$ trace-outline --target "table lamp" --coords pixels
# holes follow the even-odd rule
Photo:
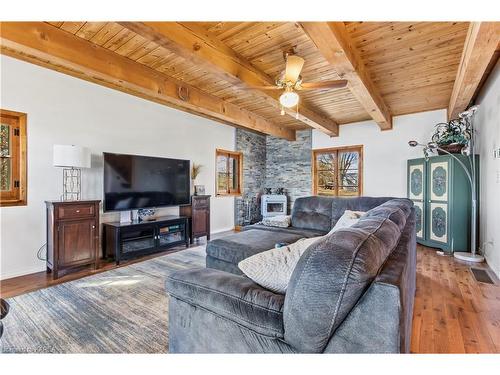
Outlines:
[[[73,145],[53,145],[53,165],[57,167],[63,167],[63,193],[61,198],[65,201],[72,200],[81,200],[81,168],[90,168],[91,164],[90,148]]]

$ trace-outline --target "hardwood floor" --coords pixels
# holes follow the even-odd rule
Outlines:
[[[500,353],[500,283],[490,271],[490,276],[494,279],[495,285],[476,282],[470,270],[470,265],[450,257],[439,256],[433,249],[419,246],[417,252],[417,288],[415,300],[411,349],[411,353]],[[0,296],[7,298],[68,281],[116,268],[114,262],[105,262],[98,271],[85,269],[66,275],[55,281],[44,272],[13,278],[0,282]],[[145,259],[123,262],[120,267]],[[166,253],[158,253],[146,259],[163,255]],[[489,269],[486,265],[475,266],[475,267]],[[204,244],[203,240],[197,244]]]
[[[419,245],[417,252],[417,287],[414,310],[411,349],[411,353],[500,353],[500,282],[494,277],[493,272],[488,272],[496,284],[492,285],[476,281],[470,270],[470,265],[451,257],[437,255],[435,250]],[[486,264],[477,265],[473,267],[488,269]]]

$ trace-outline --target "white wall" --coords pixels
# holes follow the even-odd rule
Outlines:
[[[476,102],[480,106],[475,118],[475,124],[478,136],[477,143],[479,147],[480,159],[480,242],[488,263],[495,273],[500,277],[500,159],[494,159],[494,150],[500,148],[500,59],[480,92]]]
[[[54,144],[75,144],[90,147],[92,152],[92,168],[83,172],[83,192],[85,197],[102,198],[102,151],[189,159],[204,166],[197,180],[197,184],[204,184],[208,194],[212,194],[212,208],[211,225],[213,232],[234,228],[234,199],[230,197],[214,197],[215,183],[215,148],[234,150],[235,132],[232,127],[173,109],[30,64],[1,55],[0,62],[1,76],[0,99],[1,108],[28,113],[28,205],[23,207],[9,207],[0,209],[1,226],[0,279],[45,270],[45,263],[36,258],[36,252],[45,241],[45,200],[58,199],[62,192],[62,171],[52,166],[52,148]],[[116,214],[106,214],[102,219],[108,221],[118,219]],[[178,208],[169,208],[163,212],[178,213]]]
[[[330,137],[320,131],[314,130],[312,142],[313,149],[354,145],[363,145],[363,195],[372,196],[383,196],[406,197],[407,190],[406,167],[408,159],[423,157],[422,148],[412,148],[408,146],[408,140],[416,140],[422,143],[428,143],[432,134],[436,123],[446,121],[446,109],[394,117],[392,130],[382,131],[374,121],[365,121],[340,127],[340,137]]]

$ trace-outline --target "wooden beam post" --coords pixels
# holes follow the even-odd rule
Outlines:
[[[295,140],[295,131],[271,122],[255,114],[152,69],[43,22],[1,22],[0,27],[0,52],[4,54],[73,76],[185,111],[220,121],[229,124],[291,140]]]
[[[349,80],[348,86],[351,91],[368,113],[379,126],[383,130],[392,129],[392,117],[388,108],[378,90],[371,79],[358,52],[352,42],[343,22],[304,22],[300,24],[310,38],[341,78]]]
[[[454,84],[448,108],[448,119],[456,118],[460,112],[464,111],[469,105],[474,96],[491,60],[495,54],[499,46],[500,40],[500,22],[471,22],[468,31],[464,45],[460,63]]]
[[[258,89],[251,89],[252,86],[274,85],[274,80],[263,72],[259,70],[221,41],[197,29],[195,25],[172,22],[120,22],[121,25],[149,40],[161,45],[174,53],[186,59],[194,62],[219,78],[235,85],[246,87],[253,94],[264,100],[268,105],[280,110],[279,98],[281,91],[265,91]],[[304,105],[300,105],[298,120],[309,126],[320,130],[331,136],[337,136],[340,128],[336,122],[318,113]],[[286,113],[295,118],[295,110],[285,108]]]

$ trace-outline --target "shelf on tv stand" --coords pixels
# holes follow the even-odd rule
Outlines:
[[[130,259],[169,249],[184,243],[189,248],[189,225],[188,218],[184,216],[179,216],[171,215],[167,216],[158,217],[154,220],[144,221],[133,221],[128,223],[116,222],[103,223],[103,239],[102,241],[104,257],[113,257],[118,265],[121,260]],[[181,233],[180,239],[169,242],[165,241],[165,236]],[[180,226],[171,231],[160,231],[169,226]],[[138,233],[137,236],[133,236],[133,232],[140,232],[144,230],[144,233]],[[135,242],[139,245],[135,250],[132,245]],[[124,245],[131,246],[124,252]],[[143,241],[144,247],[140,246]],[[150,240],[149,244],[146,242]],[[132,236],[126,236],[132,234]]]

